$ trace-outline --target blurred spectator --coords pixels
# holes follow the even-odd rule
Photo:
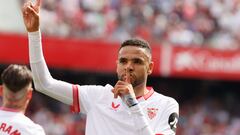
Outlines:
[[[177,46],[210,47],[217,49],[239,49],[240,45],[239,37],[240,25],[240,4],[239,0],[209,0],[184,0],[180,1],[174,0],[45,0],[43,3],[41,17],[42,24],[41,29],[46,35],[67,37],[97,39],[112,41],[122,41],[130,37],[141,37],[155,44],[169,44]]]

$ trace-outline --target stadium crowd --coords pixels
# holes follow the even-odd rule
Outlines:
[[[240,49],[240,1],[238,0],[143,0],[44,0],[41,12],[41,29],[45,35],[52,36],[57,36],[69,38],[77,38],[106,40],[115,42],[122,41],[130,37],[142,37],[151,43],[157,45],[163,45],[204,47],[208,47],[223,50],[231,50]],[[234,105],[238,105],[240,102],[237,100],[233,102],[230,97],[226,102],[222,103],[222,99],[211,99],[207,100],[203,99],[185,102],[180,104],[180,117],[178,127],[177,135],[238,135],[240,132],[240,118],[237,109]],[[74,114],[69,113],[69,107],[48,98],[40,94],[35,94],[28,111],[27,115],[33,119],[37,123],[43,126],[47,135],[84,135],[85,122],[86,118],[84,115]]]
[[[54,36],[95,39],[99,39],[113,41],[122,41],[127,38],[132,37],[142,37],[154,44],[184,46],[208,47],[227,50],[226,49],[232,50],[240,48],[240,0],[180,0],[182,1],[174,0],[44,0],[43,2],[41,16],[42,25],[41,30],[47,35],[54,35]]]
[[[235,116],[233,112],[231,112],[231,109],[222,104],[221,100],[212,99],[208,100],[203,100],[203,99],[198,102],[193,102],[189,101],[185,104],[182,104],[180,110],[180,118],[178,127],[178,131],[177,135],[238,135],[240,131],[240,118],[239,116]]]

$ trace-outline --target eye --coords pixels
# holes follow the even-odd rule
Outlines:
[[[136,64],[143,64],[144,62],[140,59],[133,59],[133,63]]]
[[[120,58],[119,61],[120,64],[126,64],[127,63],[127,59],[123,58]]]

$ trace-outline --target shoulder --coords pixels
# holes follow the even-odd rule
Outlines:
[[[78,85],[79,88],[78,88],[80,95],[84,97],[89,96],[96,98],[99,98],[103,96],[104,95],[108,95],[112,93],[111,90],[114,88],[110,85],[108,84],[104,86],[100,85],[82,85],[80,86]]]
[[[168,106],[173,105],[177,107],[179,107],[179,105],[177,101],[173,98],[159,93],[158,92],[154,92],[154,99],[157,100],[159,100],[157,101]]]
[[[91,89],[102,90],[106,90],[113,89],[113,86],[109,84],[104,85],[106,86],[100,85],[78,85],[79,89]]]
[[[29,118],[23,114],[18,113],[18,114],[14,116],[14,121],[11,121],[21,129],[21,131],[27,134],[36,134],[37,132],[37,135],[45,135],[44,129],[40,125],[35,123]]]
[[[31,118],[26,117],[26,126],[25,124],[26,128],[25,127],[26,131],[26,132],[38,135],[45,135],[45,133],[43,127],[38,124],[37,124],[30,119]]]
[[[22,115],[20,118],[22,121],[18,120],[18,121],[24,123],[26,126],[36,129],[34,128],[38,129],[42,129],[42,127],[38,124],[37,124],[29,118],[23,114]]]

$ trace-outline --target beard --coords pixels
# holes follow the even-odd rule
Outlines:
[[[131,75],[131,78],[130,83],[132,84],[133,88],[145,82],[144,79],[145,78],[136,78],[135,76]],[[125,81],[125,75],[118,75],[118,79],[122,81]]]

